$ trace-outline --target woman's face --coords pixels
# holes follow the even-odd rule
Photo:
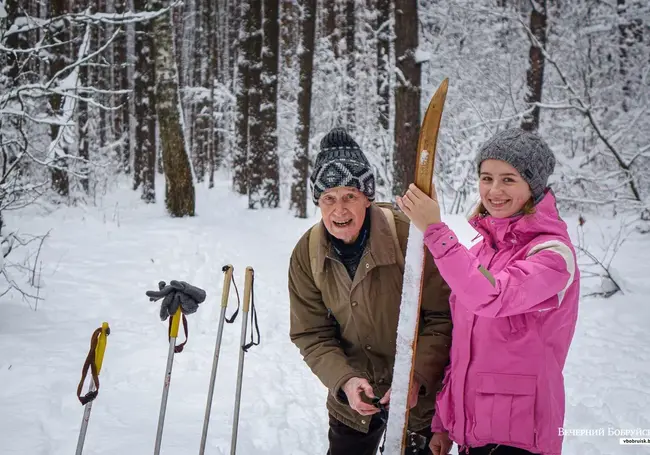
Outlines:
[[[481,163],[479,179],[479,190],[481,201],[491,216],[498,218],[506,218],[511,216],[520,211],[532,195],[529,186],[516,169],[505,161],[489,159]]]

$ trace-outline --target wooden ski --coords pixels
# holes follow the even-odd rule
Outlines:
[[[408,394],[413,382],[414,372],[414,358],[417,347],[417,338],[422,295],[424,262],[426,253],[422,233],[411,223],[405,259],[405,266],[396,345],[396,356],[393,375],[389,417],[387,424],[385,447],[385,455],[404,455],[411,442],[408,437],[408,421],[409,417]],[[432,191],[432,183],[438,134],[448,87],[448,79],[445,79],[434,94],[426,111],[419,134],[415,175],[415,185],[431,197]]]

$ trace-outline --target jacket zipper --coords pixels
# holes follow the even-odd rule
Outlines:
[[[463,394],[465,391],[465,389],[469,366],[471,362],[471,355],[472,351],[471,347],[472,335],[476,319],[476,315],[472,314],[472,322],[469,337],[469,355],[468,366],[465,372],[465,376],[463,384]],[[495,243],[493,243],[490,245],[494,252],[486,268],[488,270],[497,254],[498,250]],[[475,424],[476,417],[474,415],[472,425],[469,430],[473,433]],[[463,414],[463,425],[465,425],[466,420],[466,416]],[[465,452],[467,455],[469,452],[469,448],[467,445]],[[463,431],[463,444],[466,438]]]

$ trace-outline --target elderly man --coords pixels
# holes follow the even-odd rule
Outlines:
[[[335,128],[324,137],[310,182],[314,202],[321,209],[322,221],[303,235],[291,254],[288,282],[290,301],[290,338],[299,349],[306,363],[329,391],[326,404],[329,414],[329,455],[374,455],[379,447],[385,427],[385,408],[389,407],[391,380],[395,358],[396,340],[409,222],[406,216],[384,204],[374,203],[374,176],[368,161],[356,142],[342,128]],[[415,384],[409,395],[411,436],[423,443],[412,454],[429,455],[430,426],[435,408],[435,401],[449,358],[452,325],[448,299],[451,291],[438,273],[431,256],[426,254],[424,290],[415,364]]]

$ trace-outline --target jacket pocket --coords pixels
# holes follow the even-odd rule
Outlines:
[[[516,443],[533,446],[535,441],[535,417],[536,376],[524,375],[487,373],[479,373],[477,376],[478,382],[475,399],[475,417],[474,436],[479,440],[500,443]]]

